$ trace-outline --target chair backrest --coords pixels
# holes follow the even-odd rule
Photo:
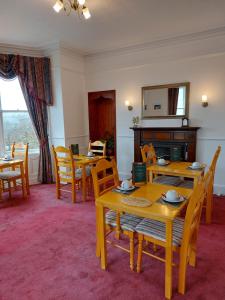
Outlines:
[[[215,174],[216,165],[221,151],[221,146],[218,146],[218,147],[214,155],[211,163],[210,168],[211,169],[213,173],[213,178]]]
[[[150,145],[146,144],[145,145],[140,147],[141,149],[142,161],[146,163],[147,164],[149,164],[156,163],[157,159],[155,150],[153,145],[151,143]]]
[[[70,148],[74,156],[75,155],[79,155],[79,144],[71,144]]]
[[[93,182],[95,197],[96,198],[115,187],[119,185],[119,179],[117,167],[114,158],[110,161],[109,161],[105,159],[102,159],[97,162],[96,166],[92,167],[91,171],[92,173]]]
[[[99,141],[91,142],[91,139],[89,142],[88,151],[92,151],[93,153],[93,154],[97,155],[106,156],[106,142]]]
[[[69,183],[75,182],[75,165],[72,152],[71,149],[69,149],[63,146],[60,146],[56,147],[52,146],[53,156],[54,156],[55,172],[56,179],[58,182],[62,182]]]
[[[25,144],[21,143],[16,143],[14,142],[11,146],[11,157],[14,159],[22,159],[24,161],[24,165],[25,173],[28,174],[28,157],[29,143]]]
[[[192,243],[192,240],[197,239],[197,237],[200,221],[203,203],[205,198],[206,186],[206,177],[205,175],[204,179],[201,179],[196,186],[190,199],[188,205],[186,212],[184,224],[184,228],[182,241],[181,248],[181,254],[186,255],[187,257],[189,248]]]

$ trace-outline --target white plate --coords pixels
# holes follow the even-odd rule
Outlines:
[[[6,161],[12,161],[14,159],[10,158],[8,159],[4,158],[1,160]]]
[[[127,189],[122,188],[121,186],[117,186],[117,190],[118,189],[122,191],[130,191],[136,188],[134,187],[136,186],[132,186]]]
[[[185,197],[181,196],[180,196],[177,198],[173,200],[166,199],[168,198],[162,195],[162,199],[167,202],[172,203],[179,203],[184,201],[185,199],[186,201]]]

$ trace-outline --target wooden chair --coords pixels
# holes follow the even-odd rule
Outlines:
[[[22,185],[23,197],[26,197],[26,194],[30,194],[29,185],[28,163],[28,152],[29,144],[17,144],[14,142],[11,147],[11,157],[14,159],[19,159],[23,160],[23,170],[21,170],[21,166],[17,167],[12,167],[12,169],[1,172],[0,173],[0,179],[2,182],[2,191],[8,191],[9,193],[9,197],[11,200],[12,194],[12,183],[15,190],[18,185]],[[24,183],[25,181],[26,193],[24,190]],[[5,183],[7,183],[7,188],[5,188]],[[21,180],[21,184],[17,181]]]
[[[89,141],[88,150],[89,153],[90,151],[94,154],[97,155],[106,156],[106,142],[98,141],[93,142]]]
[[[75,203],[76,201],[76,186],[80,184],[81,182],[81,177],[82,175],[79,169],[77,171],[75,168],[75,161],[74,163],[73,155],[71,149],[61,146],[56,147],[52,146],[52,149],[54,158],[55,172],[56,186],[56,190],[57,198],[60,199],[61,195],[61,191],[72,193],[72,202]],[[72,188],[72,190],[70,191],[62,188],[61,183],[64,183],[64,188],[66,184],[71,184]]]
[[[128,214],[121,214],[112,210],[108,210],[105,215],[106,229],[106,233],[105,237],[109,235],[110,233],[115,232],[118,239],[119,239],[121,233],[129,237],[130,244],[128,249],[121,246],[111,241],[107,240],[107,242],[118,248],[122,249],[130,254],[130,269],[133,270],[134,268],[134,242],[135,228],[142,218],[138,217]],[[92,168],[92,175],[94,188],[95,198],[97,198],[119,185],[119,180],[117,168],[116,164],[114,160],[108,161],[105,159],[103,159],[97,162],[96,166]],[[96,255],[100,258],[100,246],[97,240],[96,251]],[[96,215],[96,223],[98,224],[98,219],[98,215]],[[98,231],[98,225],[97,226]]]
[[[179,252],[180,256],[179,265],[179,275],[178,290],[181,294],[185,294],[186,271],[187,265],[188,262],[191,266],[195,266],[196,262],[196,246],[199,226],[203,202],[204,200],[206,188],[206,184],[212,174],[210,170],[204,179],[199,182],[194,191],[189,201],[185,217],[185,219],[180,218],[176,218],[173,224],[173,250]],[[141,270],[142,253],[146,254],[159,260],[165,262],[165,259],[162,258],[143,250],[143,241],[150,242],[154,244],[166,248],[166,233],[165,224],[159,221],[147,219],[145,219],[139,223],[135,230],[138,232],[138,247],[137,270],[138,274]]]
[[[144,146],[140,147],[141,151],[142,159],[143,162],[145,162],[147,167],[151,165],[151,164],[155,164],[157,162],[157,158],[155,150],[153,145],[151,144],[145,144]],[[174,186],[178,186],[181,182],[180,178],[175,176],[172,176],[162,175],[154,178],[154,183],[170,185]],[[148,179],[148,175],[147,173],[147,177]]]
[[[17,144],[14,142],[11,147],[11,157],[14,159],[23,159],[24,161],[24,168],[26,184],[26,190],[28,195],[30,195],[29,180],[29,174],[28,161],[28,157],[29,143],[25,144],[22,143],[22,144],[19,143]]]
[[[156,163],[157,159],[156,153],[153,145],[151,144],[146,144],[143,146],[139,148],[141,149],[142,161],[144,162],[148,165],[151,165],[152,163]]]
[[[206,224],[211,224],[212,220],[213,202],[213,189],[214,181],[216,166],[221,150],[221,146],[218,146],[218,147],[215,153],[210,166],[209,169],[211,170],[212,174],[212,180],[209,186],[208,193],[208,194],[205,200],[204,206],[206,209]]]

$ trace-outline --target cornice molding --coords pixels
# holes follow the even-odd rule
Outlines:
[[[188,34],[186,34],[177,36],[169,37],[165,39],[162,39],[144,43],[140,44],[127,46],[120,48],[101,50],[97,50],[94,52],[88,54],[84,54],[86,59],[91,58],[99,58],[111,56],[121,55],[133,53],[148,50],[176,45],[194,42],[195,41],[205,40],[214,38],[219,37],[225,37],[225,26],[217,28]]]
[[[170,37],[166,38],[135,45],[129,45],[119,48],[103,49],[102,51],[101,49],[83,51],[79,49],[71,47],[67,43],[59,41],[41,45],[40,47],[31,47],[25,46],[0,43],[0,53],[13,54],[27,55],[32,56],[43,56],[50,55],[54,51],[61,51],[66,55],[76,58],[97,58],[120,55],[128,54],[137,52],[165,47],[182,44],[189,43],[196,41],[201,41],[218,37],[225,37],[225,26],[220,27],[199,32]]]
[[[5,54],[11,54],[28,56],[41,57],[45,55],[45,53],[44,49],[40,48],[23,46],[15,45],[0,43],[0,53]]]

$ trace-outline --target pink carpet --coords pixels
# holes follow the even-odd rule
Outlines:
[[[40,185],[31,187],[31,196],[27,202],[19,200],[6,206],[2,205],[0,213],[0,300],[50,300],[64,299],[68,300],[111,299],[136,299],[164,299],[164,265],[160,262],[144,256],[143,263],[143,273],[139,274],[130,271],[128,255],[120,250],[109,247],[108,261],[109,265],[108,271],[102,271],[98,260],[95,256],[95,209],[94,202],[90,200],[85,203],[72,204],[68,197],[60,201],[56,200],[54,186]],[[177,281],[177,269],[174,267],[173,299],[220,300],[225,298],[225,198],[215,197],[215,203],[213,223],[211,226],[202,224],[200,230],[198,256],[198,264],[196,269],[188,267],[187,278],[187,291],[184,297],[180,295],[176,291]]]

